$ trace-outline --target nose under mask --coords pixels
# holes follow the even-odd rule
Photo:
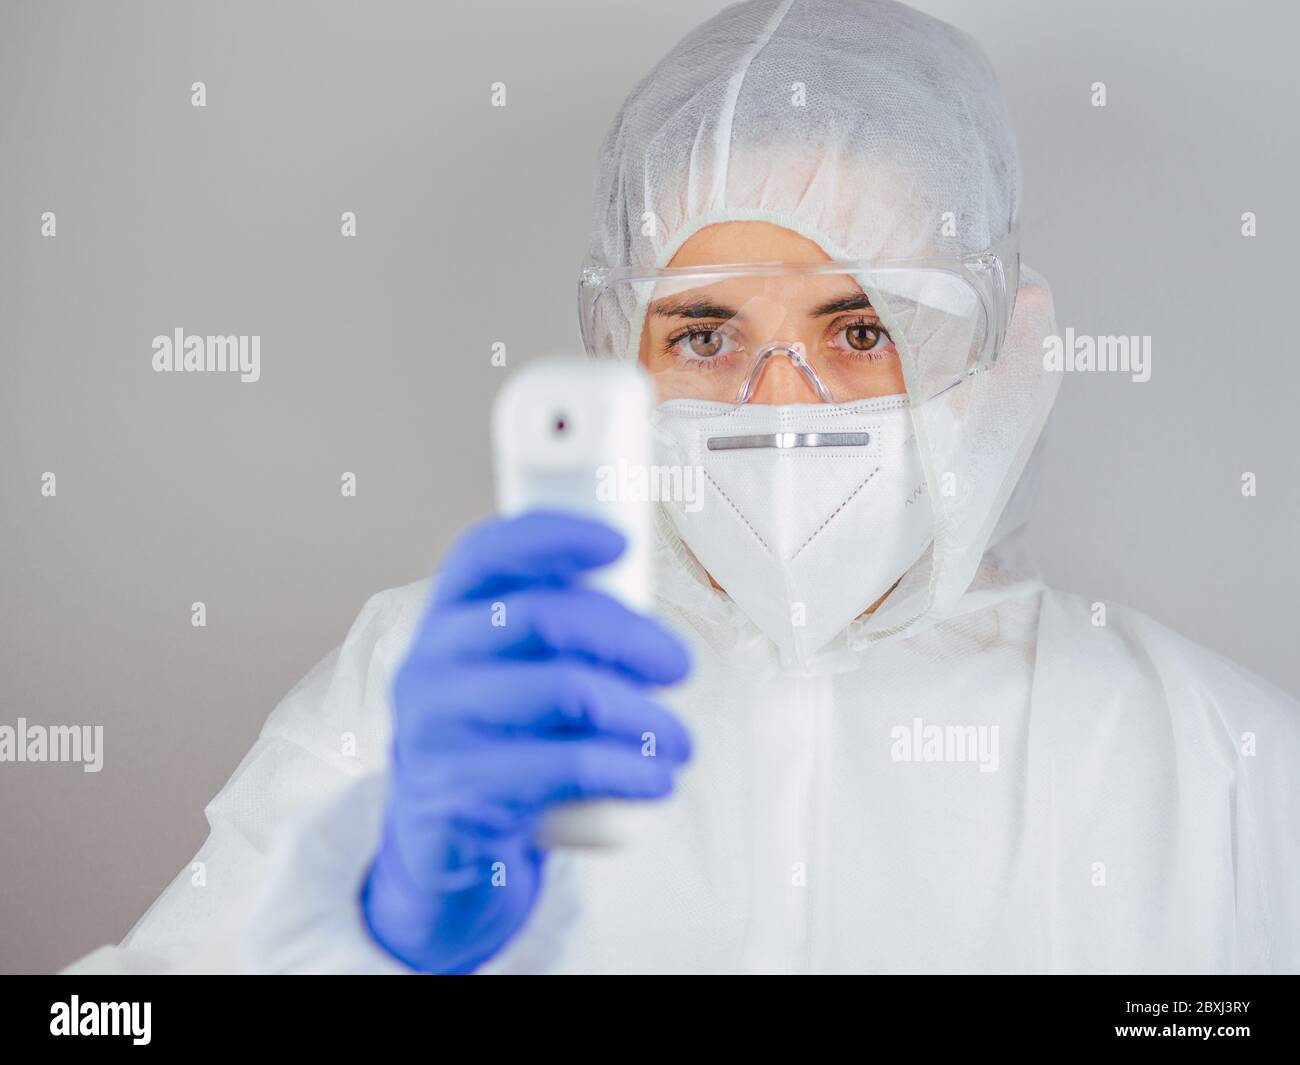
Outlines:
[[[690,508],[675,500],[664,505],[679,536],[709,574],[780,651],[784,664],[806,669],[814,655],[885,594],[924,553],[933,536],[932,510],[905,394],[846,402],[785,405],[669,400],[656,409],[653,420],[659,463],[702,468],[702,500]]]

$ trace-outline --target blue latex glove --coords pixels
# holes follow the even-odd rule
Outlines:
[[[512,519],[488,521],[465,534],[448,555],[435,594],[394,683],[395,727],[392,778],[380,848],[363,888],[362,907],[371,934],[390,954],[417,970],[442,973],[469,972],[495,953],[521,928],[539,893],[544,857],[534,838],[543,813],[553,804],[582,798],[660,798],[671,790],[673,771],[689,757],[689,737],[683,726],[647,693],[647,686],[677,682],[689,671],[684,645],[660,625],[579,582],[583,572],[615,560],[625,547],[621,535],[602,523],[557,513],[535,512]],[[644,732],[655,734],[655,757],[641,754]]]

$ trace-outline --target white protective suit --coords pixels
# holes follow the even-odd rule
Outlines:
[[[486,971],[613,972],[971,972],[1296,971],[1300,965],[1300,706],[1278,690],[1136,613],[1108,603],[1102,625],[1091,601],[1046,589],[1017,545],[1033,483],[1031,460],[1060,380],[1042,368],[1042,339],[1055,330],[1045,282],[1026,270],[1008,338],[996,365],[914,412],[935,518],[934,544],[877,613],[852,624],[806,672],[793,670],[728,598],[714,590],[664,521],[659,552],[660,611],[694,646],[694,676],[665,696],[694,732],[696,758],[642,839],[612,852],[553,851],[537,910]],[[892,2],[760,0],[726,10],[686,38],[633,92],[606,142],[597,183],[593,259],[661,267],[700,226],[733,219],[772,220],[815,240],[835,259],[967,253],[990,245],[1015,219],[1021,186],[1014,140],[991,72],[975,45],[954,29]],[[288,695],[208,812],[212,833],[200,852],[205,887],[187,867],[118,948],[103,948],[78,967],[403,972],[365,933],[356,896],[379,835],[389,731],[389,686],[429,590],[424,582],[373,597],[340,647]],[[606,322],[611,350],[629,350],[640,308]],[[356,735],[356,758],[340,754],[342,734]]]

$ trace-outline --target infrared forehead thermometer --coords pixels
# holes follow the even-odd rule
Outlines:
[[[632,468],[649,469],[652,462],[650,415],[656,399],[652,381],[637,363],[567,358],[532,363],[505,384],[495,403],[492,422],[498,510],[506,516],[533,509],[564,510],[595,518],[617,529],[626,540],[626,550],[613,564],[590,572],[585,581],[641,612],[651,608],[651,538],[653,534],[653,504],[617,491],[617,471]],[[549,846],[610,846],[638,835],[645,819],[653,814],[653,801],[595,800],[565,804],[552,809],[541,828],[540,841]]]

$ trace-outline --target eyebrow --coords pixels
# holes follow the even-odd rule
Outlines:
[[[738,316],[736,309],[700,298],[692,299],[677,299],[669,298],[651,303],[650,314],[660,317],[699,319],[720,319],[729,320]],[[820,317],[853,311],[869,310],[873,307],[866,293],[858,292],[851,295],[830,300],[813,309],[811,317]]]
[[[819,317],[852,311],[869,310],[873,308],[868,296],[864,293],[859,292],[852,295],[831,300],[814,309],[811,313],[811,317]]]
[[[702,299],[675,299],[669,298],[652,303],[650,309],[653,315],[661,317],[682,317],[692,319],[716,318],[729,320],[736,317],[738,312],[729,307]]]

